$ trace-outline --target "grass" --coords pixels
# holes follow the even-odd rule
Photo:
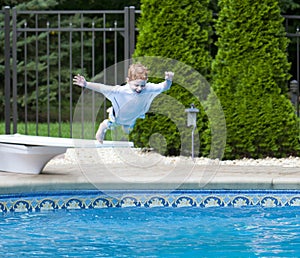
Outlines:
[[[60,123],[62,124],[57,123],[53,123],[49,124],[49,126],[45,123],[41,123],[37,126],[35,125],[37,124],[29,122],[31,123],[18,123],[17,128],[17,133],[21,134],[45,136],[58,137],[70,138],[70,124],[68,123]],[[0,122],[0,132],[1,134],[5,134],[5,126],[4,122]],[[13,133],[13,126],[11,123],[11,133]]]
[[[57,137],[69,138],[73,135],[73,131],[80,131],[78,130],[78,126],[72,125],[72,128],[70,123],[50,123],[49,125],[46,123],[39,123],[37,126],[36,123],[30,122],[28,123],[18,123],[17,126],[17,133],[21,134],[32,135],[46,136]],[[2,121],[2,123],[0,123],[0,132],[1,134],[5,134],[5,125]],[[13,133],[13,125],[11,125],[11,133]],[[85,137],[88,137],[88,132],[85,132]],[[89,130],[90,132],[90,127]]]
[[[37,124],[32,122],[27,123],[18,123],[17,128],[17,133],[27,135],[49,136],[51,137],[74,138],[95,139],[95,133],[98,128],[98,124],[94,125],[91,123],[86,122],[82,125],[81,123],[74,123],[72,124],[64,122],[59,124],[60,123],[50,123],[49,125],[46,123],[41,123]],[[105,140],[119,140],[124,137],[121,128],[116,128],[113,132],[108,129]],[[5,134],[5,123],[0,121],[0,134]],[[13,125],[11,125],[11,134],[13,134]]]

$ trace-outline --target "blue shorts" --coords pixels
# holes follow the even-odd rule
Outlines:
[[[135,121],[133,124],[129,125],[121,125],[117,123],[116,122],[115,113],[113,109],[113,107],[111,107],[107,109],[108,115],[108,129],[112,129],[115,126],[122,126],[123,129],[125,133],[129,134],[132,130],[135,124]]]

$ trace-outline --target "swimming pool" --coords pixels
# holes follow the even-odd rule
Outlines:
[[[211,191],[207,190],[179,191],[109,191],[104,192],[94,191],[67,191],[21,194],[15,195],[1,195],[0,200],[1,213],[0,218],[0,241],[1,255],[8,257],[12,256],[41,257],[51,256],[60,257],[191,257],[288,257],[296,257],[300,255],[300,235],[299,231],[300,219],[300,191],[267,191],[263,190],[251,191],[229,191],[225,190]]]

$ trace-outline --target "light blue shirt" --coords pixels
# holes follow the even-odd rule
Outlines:
[[[137,118],[143,118],[148,111],[154,98],[164,91],[168,90],[171,86],[172,82],[173,81],[167,80],[166,81],[158,84],[148,82],[143,90],[139,93],[131,89],[129,84],[122,86],[109,86],[100,84],[96,91],[102,93],[105,97],[111,101],[114,111],[115,124],[124,125],[130,126],[134,125]]]

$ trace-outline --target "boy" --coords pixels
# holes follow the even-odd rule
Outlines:
[[[96,134],[96,139],[102,144],[105,136],[106,130],[111,128],[114,125],[121,125],[124,131],[128,134],[135,124],[137,118],[145,118],[145,114],[149,109],[154,98],[162,92],[168,90],[171,86],[174,74],[173,72],[165,72],[165,81],[158,84],[147,82],[148,76],[148,71],[146,67],[139,63],[130,65],[128,72],[128,76],[126,80],[126,84],[123,86],[110,86],[98,83],[87,82],[83,76],[78,75],[73,78],[73,83],[79,86],[93,90],[101,93],[112,102],[112,108],[108,108],[109,118],[104,120],[100,125]]]

